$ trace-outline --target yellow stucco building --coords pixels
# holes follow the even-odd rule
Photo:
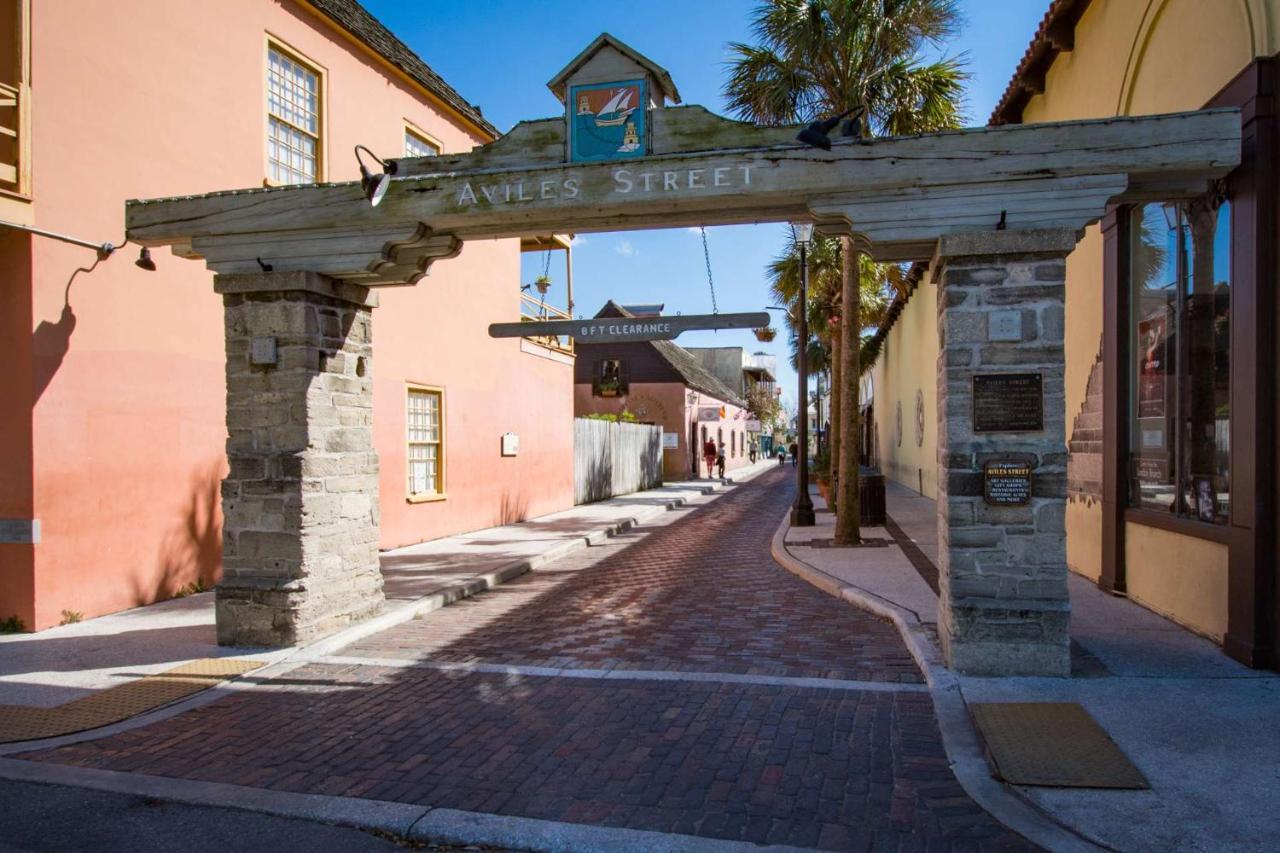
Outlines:
[[[1223,645],[1231,656],[1257,667],[1277,665],[1276,528],[1276,376],[1277,194],[1276,55],[1280,50],[1280,0],[1053,0],[992,118],[992,125],[1176,112],[1228,106],[1241,108],[1243,154],[1240,168],[1217,186],[1177,186],[1146,204],[1119,206],[1089,230],[1068,261],[1065,325],[1067,430],[1069,446],[1068,561],[1072,570]],[[891,320],[876,364],[863,385],[873,459],[888,477],[934,498],[937,461],[937,287],[929,270]]]

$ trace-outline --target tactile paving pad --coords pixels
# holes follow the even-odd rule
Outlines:
[[[102,690],[53,708],[7,705],[0,705],[0,743],[40,739],[78,732],[115,723],[185,698],[230,678],[255,670],[263,665],[262,661],[251,659],[216,658],[192,661],[161,673],[139,677],[129,682]]]
[[[1052,787],[1149,789],[1147,780],[1119,749],[1106,732],[1081,705],[1073,703],[975,703],[968,706],[981,733],[998,776],[1011,784]]]

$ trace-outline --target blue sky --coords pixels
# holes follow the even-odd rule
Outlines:
[[[669,70],[686,104],[700,104],[723,115],[722,86],[730,41],[750,41],[749,20],[755,0],[652,0],[646,3],[585,3],[580,0],[414,0],[363,0],[364,5],[504,132],[519,120],[559,115],[562,108],[544,83],[603,30],[610,32]],[[695,230],[681,229],[583,235],[574,249],[575,312],[590,316],[610,297],[622,303],[665,303],[667,313],[710,313],[711,303],[700,237]],[[1048,0],[961,0],[966,23],[959,37],[943,51],[948,55],[967,54],[971,78],[966,103],[967,125],[982,125],[1000,97],[1048,5]],[[759,310],[769,303],[765,267],[783,245],[783,225],[709,227],[708,236],[718,306],[721,311]],[[740,346],[777,354],[786,402],[794,401],[795,375],[786,364],[786,344],[781,334],[772,344],[761,344],[747,331],[684,333],[677,342],[687,346]],[[549,299],[564,304],[562,264],[556,256],[551,266],[554,283]],[[522,281],[529,282],[542,270],[541,255],[525,255]]]

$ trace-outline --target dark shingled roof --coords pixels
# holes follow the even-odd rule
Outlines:
[[[716,377],[704,368],[693,355],[672,341],[657,340],[646,342],[656,350],[659,356],[671,366],[684,380],[686,385],[695,390],[705,393],[726,403],[745,408],[746,403]],[[612,317],[635,318],[634,314],[610,299],[595,317]]]
[[[1048,9],[1005,91],[989,119],[989,126],[1022,123],[1022,111],[1032,96],[1043,92],[1047,72],[1060,52],[1074,49],[1074,28],[1090,4],[1091,0],[1052,0]]]
[[[398,69],[453,108],[470,122],[495,139],[501,135],[497,128],[484,118],[477,107],[470,104],[415,53],[355,0],[304,0]]]

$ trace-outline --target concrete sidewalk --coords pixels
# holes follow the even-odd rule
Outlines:
[[[524,521],[386,551],[381,556],[387,602],[382,612],[369,620],[309,645],[308,651],[335,647],[505,582],[538,565],[703,496],[776,467],[776,462],[765,461],[731,471],[726,480],[690,480],[587,505]],[[0,704],[50,707],[193,660],[217,657],[250,657],[270,663],[298,654],[299,648],[272,650],[221,647],[216,644],[212,591],[163,602],[32,634],[0,635]]]
[[[1133,602],[1105,594],[1084,578],[1072,574],[1069,582],[1072,610],[1073,674],[1071,678],[978,678],[958,676],[942,668],[936,640],[937,596],[928,572],[936,570],[936,528],[932,501],[891,482],[887,497],[891,528],[863,529],[864,538],[894,540],[884,547],[849,550],[806,547],[806,540],[832,537],[835,516],[820,511],[817,528],[785,530],[782,546],[791,569],[832,593],[894,619],[929,675],[952,762],[964,786],[993,784],[962,768],[974,757],[953,745],[973,744],[976,739],[965,714],[947,718],[939,692],[955,688],[964,702],[1077,702],[1088,710],[1150,781],[1150,791],[1005,787],[1083,839],[1117,850],[1271,850],[1280,836],[1280,726],[1280,675],[1246,668],[1227,657],[1218,647]]]

